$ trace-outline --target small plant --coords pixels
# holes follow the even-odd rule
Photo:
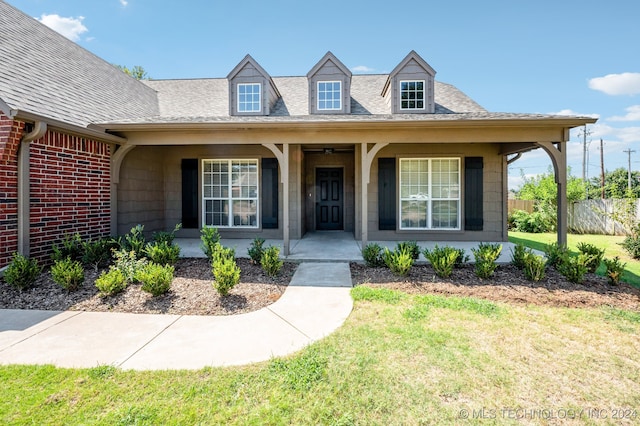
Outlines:
[[[111,296],[123,291],[126,289],[127,283],[126,279],[121,270],[113,266],[107,271],[103,271],[101,275],[96,279],[95,284],[99,291],[104,295]]]
[[[121,243],[121,248],[129,252],[134,252],[136,257],[140,258],[144,257],[144,249],[146,244],[146,240],[143,232],[145,227],[142,225],[137,225],[131,229],[129,233],[125,235]]]
[[[84,269],[81,262],[67,258],[65,259],[56,261],[51,268],[51,274],[53,281],[68,291],[73,291],[78,289],[84,281]]]
[[[454,266],[457,268],[461,267],[463,264],[468,262],[469,261],[469,257],[466,253],[464,249],[460,248],[454,248],[452,249],[458,252],[458,256],[457,258]]]
[[[424,257],[430,262],[436,273],[439,277],[446,278],[450,277],[457,262],[461,252],[457,249],[447,246],[441,248],[436,244],[433,250],[425,249],[423,252]]]
[[[213,261],[212,271],[214,276],[214,281],[213,285],[217,292],[222,296],[226,296],[229,292],[240,280],[240,269],[237,265],[234,259],[219,257]]]
[[[96,271],[101,267],[107,266],[111,262],[112,256],[112,250],[118,245],[112,238],[102,238],[94,241],[90,240],[82,242],[82,251],[83,249],[82,262],[86,265],[92,265]]]
[[[587,265],[587,270],[591,273],[595,273],[601,262],[604,256],[605,251],[604,249],[600,249],[596,246],[588,243],[580,242],[576,246],[579,251],[584,254],[588,256],[590,260]]]
[[[409,251],[413,259],[416,260],[419,258],[420,253],[420,249],[416,241],[404,241],[398,243],[396,248],[399,250],[403,250],[405,249]]]
[[[533,253],[531,249],[518,242],[512,250],[511,248],[512,256],[512,264],[519,269],[524,269],[525,265],[525,260],[528,255]]]
[[[545,272],[547,264],[547,259],[543,256],[538,255],[534,254],[531,250],[525,252],[523,260],[523,265],[522,269],[524,270],[525,277],[529,280],[537,282],[545,278]]]
[[[277,276],[281,269],[284,263],[280,258],[280,249],[275,246],[270,246],[264,250],[260,261],[262,268],[268,276],[273,277]]]
[[[257,236],[252,242],[248,250],[248,255],[250,256],[252,263],[256,265],[260,263],[264,250],[263,246],[266,240]]]
[[[161,265],[174,265],[179,259],[180,251],[180,247],[165,240],[160,241],[148,242],[144,250],[144,253],[151,262]]]
[[[379,244],[375,243],[369,243],[363,248],[362,253],[363,258],[366,266],[371,267],[377,267],[386,266],[383,258],[383,248]]]
[[[175,226],[173,230],[169,232],[163,231],[154,232],[152,236],[152,241],[159,243],[165,242],[169,245],[173,244],[175,238],[175,234],[182,228],[182,224],[178,222]]]
[[[633,259],[640,259],[640,222],[632,229],[632,233],[626,237],[620,245],[621,245]]]
[[[617,256],[612,259],[605,258],[602,260],[606,268],[606,274],[608,281],[610,285],[619,285],[626,263],[621,263],[620,258]]]
[[[135,251],[129,251],[123,249],[112,252],[115,259],[114,266],[121,271],[127,282],[131,283],[135,282],[136,273],[145,266],[148,262],[146,258],[137,258]]]
[[[38,277],[42,272],[42,267],[39,266],[37,259],[29,259],[18,253],[14,253],[12,261],[5,270],[4,279],[8,284],[21,290],[24,290],[32,287]]]
[[[168,291],[173,280],[174,267],[169,265],[162,265],[154,263],[148,263],[136,273],[136,280],[142,283],[141,289],[155,296],[158,296],[164,294]]]
[[[383,258],[385,263],[393,273],[402,276],[406,276],[413,265],[414,260],[412,251],[408,247],[398,248],[392,251],[386,248],[384,250]]]
[[[477,249],[471,249],[475,259],[475,272],[478,277],[483,278],[488,278],[492,276],[498,266],[496,262],[502,250],[502,244],[480,243]]]
[[[73,260],[81,260],[83,253],[82,239],[79,233],[74,234],[68,234],[64,236],[59,247],[57,244],[52,247],[52,253],[51,257],[54,262],[63,260],[70,257]]]
[[[202,250],[208,258],[210,262],[213,261],[213,255],[217,248],[220,243],[220,236],[216,227],[204,227],[201,231]]]
[[[571,282],[576,283],[583,283],[584,277],[588,270],[587,265],[590,261],[590,256],[586,255],[582,253],[577,256],[572,256],[567,253],[565,253],[557,267],[557,270]]]
[[[230,247],[225,247],[218,243],[214,248],[213,255],[213,262],[219,259],[224,259],[235,260],[235,249]]]
[[[544,251],[548,261],[548,264],[552,266],[557,269],[559,265],[564,257],[568,252],[566,246],[560,245],[556,242],[549,244],[545,245]]]

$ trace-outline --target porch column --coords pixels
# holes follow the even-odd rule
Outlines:
[[[110,232],[112,236],[116,236],[118,233],[118,205],[117,201],[118,197],[118,188],[120,171],[121,165],[126,154],[136,147],[134,145],[122,145],[111,155],[110,176],[111,180],[110,197],[110,204],[111,208],[110,213]]]
[[[543,148],[547,153],[551,159],[554,168],[555,176],[555,181],[557,185],[557,241],[558,245],[567,246],[567,231],[568,227],[567,214],[567,172],[566,149],[566,142],[550,143],[552,142],[538,142],[537,145]]]
[[[364,248],[368,243],[368,185],[370,181],[371,167],[374,158],[381,149],[388,145],[388,142],[384,142],[376,143],[369,151],[368,147],[368,143],[364,142],[361,145],[361,180],[362,178],[361,191],[361,247]]]
[[[283,210],[282,208],[283,222],[282,226],[283,230],[283,255],[287,257],[290,253],[290,236],[289,203],[289,144],[286,143],[282,144],[282,151],[274,143],[265,143],[261,144],[273,152],[277,159],[280,167],[283,196]]]

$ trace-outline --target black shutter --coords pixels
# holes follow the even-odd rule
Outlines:
[[[396,158],[378,158],[378,204],[379,230],[396,230]],[[362,207],[367,209],[367,206]]]
[[[262,200],[261,204],[262,208],[262,229],[278,229],[278,205],[279,201],[278,194],[279,183],[278,178],[278,161],[274,158],[262,158]]]
[[[182,159],[182,163],[181,167],[182,171],[182,224],[183,228],[198,228],[198,159]]]
[[[476,231],[483,230],[483,157],[465,157],[465,185],[464,189],[465,213],[465,230]]]

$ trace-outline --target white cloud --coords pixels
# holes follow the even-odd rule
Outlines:
[[[89,30],[83,25],[82,21],[85,17],[80,16],[76,18],[72,17],[62,17],[56,14],[42,14],[41,18],[38,20],[45,25],[73,41],[78,41],[81,35]]]
[[[627,112],[627,114],[623,116],[614,116],[607,119],[613,121],[640,121],[640,105],[634,105],[625,109]]]
[[[124,7],[126,7],[128,5],[128,1],[126,0],[119,0],[120,4]]]
[[[360,66],[353,67],[352,70],[354,72],[358,72],[369,73],[375,71],[375,69],[369,67],[364,65],[358,65]]]
[[[589,88],[603,92],[610,95],[631,95],[640,94],[640,73],[634,73],[626,72],[619,74],[609,74],[603,77],[598,77],[590,79],[588,83]]]

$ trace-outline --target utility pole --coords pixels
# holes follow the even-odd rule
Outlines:
[[[585,123],[584,128],[582,133],[583,135],[583,151],[582,172],[582,179],[585,184],[586,184],[586,158],[587,146],[586,142],[587,134],[587,127]]]
[[[603,141],[601,137],[600,142],[600,154],[601,176],[601,199],[605,199],[605,177],[604,160]]]
[[[631,191],[631,153],[634,153],[635,151],[636,150],[626,149],[628,150],[622,151],[628,154],[628,190]]]

